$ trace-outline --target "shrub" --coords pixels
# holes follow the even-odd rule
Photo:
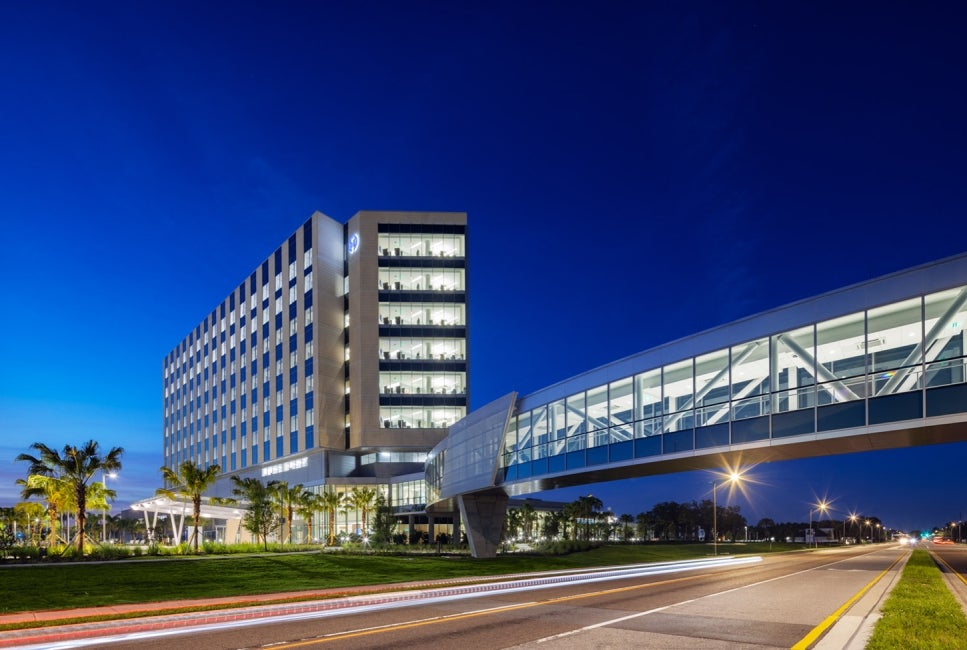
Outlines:
[[[587,551],[602,546],[597,542],[582,540],[557,540],[555,541],[547,541],[540,544],[536,549],[537,552],[548,555],[566,555],[571,553]]]
[[[94,560],[112,560],[125,559],[131,557],[132,553],[127,547],[112,545],[103,545],[92,548],[85,559]]]

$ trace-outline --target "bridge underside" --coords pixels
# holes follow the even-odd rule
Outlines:
[[[570,470],[501,484],[508,495],[515,496],[560,488],[640,477],[699,470],[709,470],[787,460],[869,451],[958,442],[967,442],[967,416],[961,415],[930,419],[946,421],[927,424],[912,421],[909,427],[903,427],[901,423],[834,431],[711,449],[695,450],[683,453]]]

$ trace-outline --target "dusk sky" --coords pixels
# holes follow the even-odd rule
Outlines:
[[[471,388],[475,408],[514,389],[523,395],[599,365],[770,308],[967,250],[967,3],[701,2],[11,2],[0,8],[0,208],[4,289],[0,353],[0,507],[19,501],[14,482],[27,467],[12,460],[37,440],[56,447],[97,439],[103,447],[124,446],[118,507],[154,495],[162,462],[162,357],[316,209],[343,222],[360,209],[467,211],[469,220]],[[757,468],[748,499],[731,499],[749,520],[806,521],[811,502],[825,495],[837,511],[879,516],[887,525],[907,530],[944,524],[967,514],[966,443],[775,463]],[[543,493],[540,498],[567,500],[593,492],[617,513],[637,514],[659,502],[710,499],[709,474],[691,472]]]

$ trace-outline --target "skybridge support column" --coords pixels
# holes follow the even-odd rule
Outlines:
[[[457,501],[469,544],[471,555],[476,558],[495,558],[500,542],[509,497],[500,491],[490,493],[461,495],[457,497]]]

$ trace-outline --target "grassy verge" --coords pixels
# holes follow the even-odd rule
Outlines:
[[[936,648],[959,649],[967,648],[967,638],[964,631],[967,626],[967,619],[958,601],[946,585],[938,568],[926,550],[914,550],[898,582],[883,607],[882,617],[876,626],[867,646],[867,650],[884,650],[897,648],[914,649],[932,649]]]
[[[554,570],[707,557],[711,550],[709,545],[693,544],[608,545],[586,552],[562,556],[504,555],[494,559],[474,559],[464,556],[388,556],[329,553],[244,556],[213,556],[201,558],[170,558],[112,563],[36,564],[0,568],[0,613],[89,607],[183,599],[205,598],[364,586],[403,582]],[[768,544],[736,545],[720,548],[720,553],[767,553]],[[774,551],[786,550],[784,546],[776,544]]]

